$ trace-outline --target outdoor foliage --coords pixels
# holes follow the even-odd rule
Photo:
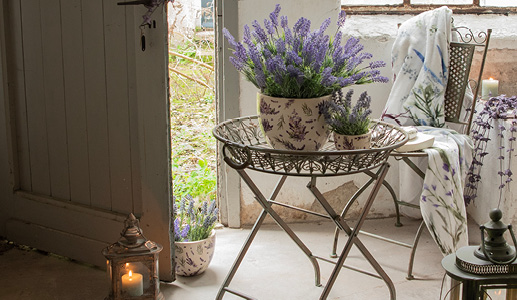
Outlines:
[[[204,200],[213,200],[216,196],[216,164],[215,155],[216,143],[211,131],[215,125],[215,105],[213,61],[214,45],[208,33],[207,38],[195,36],[191,39],[186,39],[184,43],[170,49],[169,61],[170,79],[170,102],[172,163],[173,193],[178,201],[188,195]]]

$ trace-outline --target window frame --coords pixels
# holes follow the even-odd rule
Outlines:
[[[403,4],[391,5],[341,5],[341,9],[352,15],[365,15],[384,14],[389,15],[412,14],[418,14],[430,10],[444,6],[443,4],[411,4],[411,0],[403,0]],[[446,5],[453,10],[455,14],[502,14],[506,15],[513,14],[517,14],[517,7],[504,7],[482,6],[480,4],[480,0],[472,0],[472,4],[464,5]]]

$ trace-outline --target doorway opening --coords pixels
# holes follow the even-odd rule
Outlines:
[[[169,70],[170,106],[173,191],[176,202],[190,194],[197,202],[216,200],[217,177],[216,172],[216,142],[211,132],[216,122],[215,78],[214,21],[213,17],[214,7],[213,0],[176,0],[168,5],[169,37]]]

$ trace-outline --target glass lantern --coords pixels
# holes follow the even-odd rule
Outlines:
[[[131,213],[125,221],[125,227],[121,234],[121,238],[115,243],[103,249],[102,253],[107,259],[107,271],[110,282],[110,295],[104,300],[125,300],[164,299],[163,295],[160,291],[158,269],[159,253],[162,249],[162,246],[145,238],[141,229],[137,218]]]

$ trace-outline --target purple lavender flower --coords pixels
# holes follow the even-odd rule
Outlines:
[[[269,14],[269,18],[264,19],[263,27],[255,20],[251,25],[252,31],[248,25],[244,26],[243,41],[241,44],[225,29],[224,34],[233,50],[232,64],[266,95],[281,97],[318,97],[331,93],[336,89],[353,84],[361,84],[373,82],[388,82],[387,78],[381,76],[378,70],[383,64],[382,62],[372,62],[364,67],[359,66],[365,61],[371,59],[372,55],[363,51],[363,46],[356,37],[348,39],[344,46],[341,45],[343,33],[339,29],[332,39],[325,32],[332,20],[326,19],[315,32],[310,30],[311,21],[301,16],[292,28],[288,28],[288,20],[286,16],[280,16],[280,5],[276,5],[274,11]],[[343,10],[338,17],[338,25],[340,29],[345,21],[346,15]]]
[[[279,39],[275,41],[276,51],[277,49],[277,54],[283,55],[284,54],[286,50],[285,41],[283,39]]]
[[[344,52],[345,54],[352,53],[352,49],[358,45],[360,40],[354,37],[350,37],[347,41],[344,46]]]
[[[322,24],[317,32],[319,35],[323,35],[324,31],[327,29],[331,22],[331,19],[329,18],[327,18]]]
[[[188,224],[187,223],[183,229],[182,229],[180,233],[180,237],[182,241],[188,241],[187,236],[189,232],[190,228],[190,225]]]
[[[244,25],[244,29],[243,38],[244,43],[249,46],[252,45],[253,45],[251,34],[251,32],[249,27],[246,23],[246,25]]]
[[[321,80],[321,84],[324,86],[329,86],[333,85],[336,81],[336,77],[331,74],[332,70],[332,68],[328,67],[322,71],[322,76],[321,74],[322,79]]]
[[[275,28],[273,24],[270,20],[266,19],[264,19],[264,25],[267,30],[267,31],[269,35],[273,35],[275,32]]]
[[[311,21],[303,17],[301,17],[294,26],[293,28],[296,35],[303,37],[306,37],[310,31],[310,29]]]
[[[285,30],[287,28],[288,24],[288,20],[287,16],[281,16],[281,27]]]
[[[376,76],[378,77],[373,77],[372,80],[374,82],[382,83],[386,83],[389,82],[389,78],[382,76]]]
[[[281,9],[280,4],[276,4],[275,9],[269,16],[272,24],[274,27],[278,27],[278,17]]]
[[[234,46],[236,43],[236,42],[233,36],[226,28],[223,28],[223,34],[226,38],[230,44],[230,45]]]
[[[293,65],[301,65],[303,62],[302,58],[299,56],[298,55],[295,51],[291,50],[287,52],[287,58],[286,60],[288,64]]]
[[[375,62],[370,62],[369,66],[371,70],[372,69],[376,69],[381,67],[385,67],[386,63],[383,61],[373,61]]]
[[[189,207],[188,208],[187,213],[191,219],[195,219],[194,208],[194,201],[190,201],[189,203]]]
[[[333,41],[333,49],[335,52],[340,45],[341,47],[342,32],[340,31],[338,31],[335,36],[334,40]]]
[[[305,79],[304,74],[301,70],[297,68],[292,65],[288,65],[286,68],[287,71],[290,77],[295,78],[296,82],[297,82],[298,86],[301,86],[303,83]]]
[[[338,20],[337,23],[338,28],[340,28],[344,25],[346,18],[346,12],[343,10],[341,10],[339,14]]]
[[[450,171],[449,164],[445,163],[444,162],[442,168],[447,172],[449,172]]]
[[[255,69],[256,75],[256,81],[257,85],[261,90],[265,88],[266,88],[266,78],[264,73],[262,69],[261,68],[257,68]]]
[[[338,81],[341,86],[344,87],[348,86],[354,83],[354,80],[353,79],[349,77],[350,78],[338,78]]]
[[[230,57],[229,59],[233,66],[239,71],[241,71],[244,67],[244,63],[240,60],[235,57]]]
[[[181,239],[180,234],[180,219],[178,218],[177,217],[174,221],[174,232],[175,240],[177,240],[177,241]]]
[[[252,25],[254,29],[254,31],[252,34],[259,42],[264,44],[267,43],[267,36],[265,31],[264,30],[256,20],[252,22]]]

